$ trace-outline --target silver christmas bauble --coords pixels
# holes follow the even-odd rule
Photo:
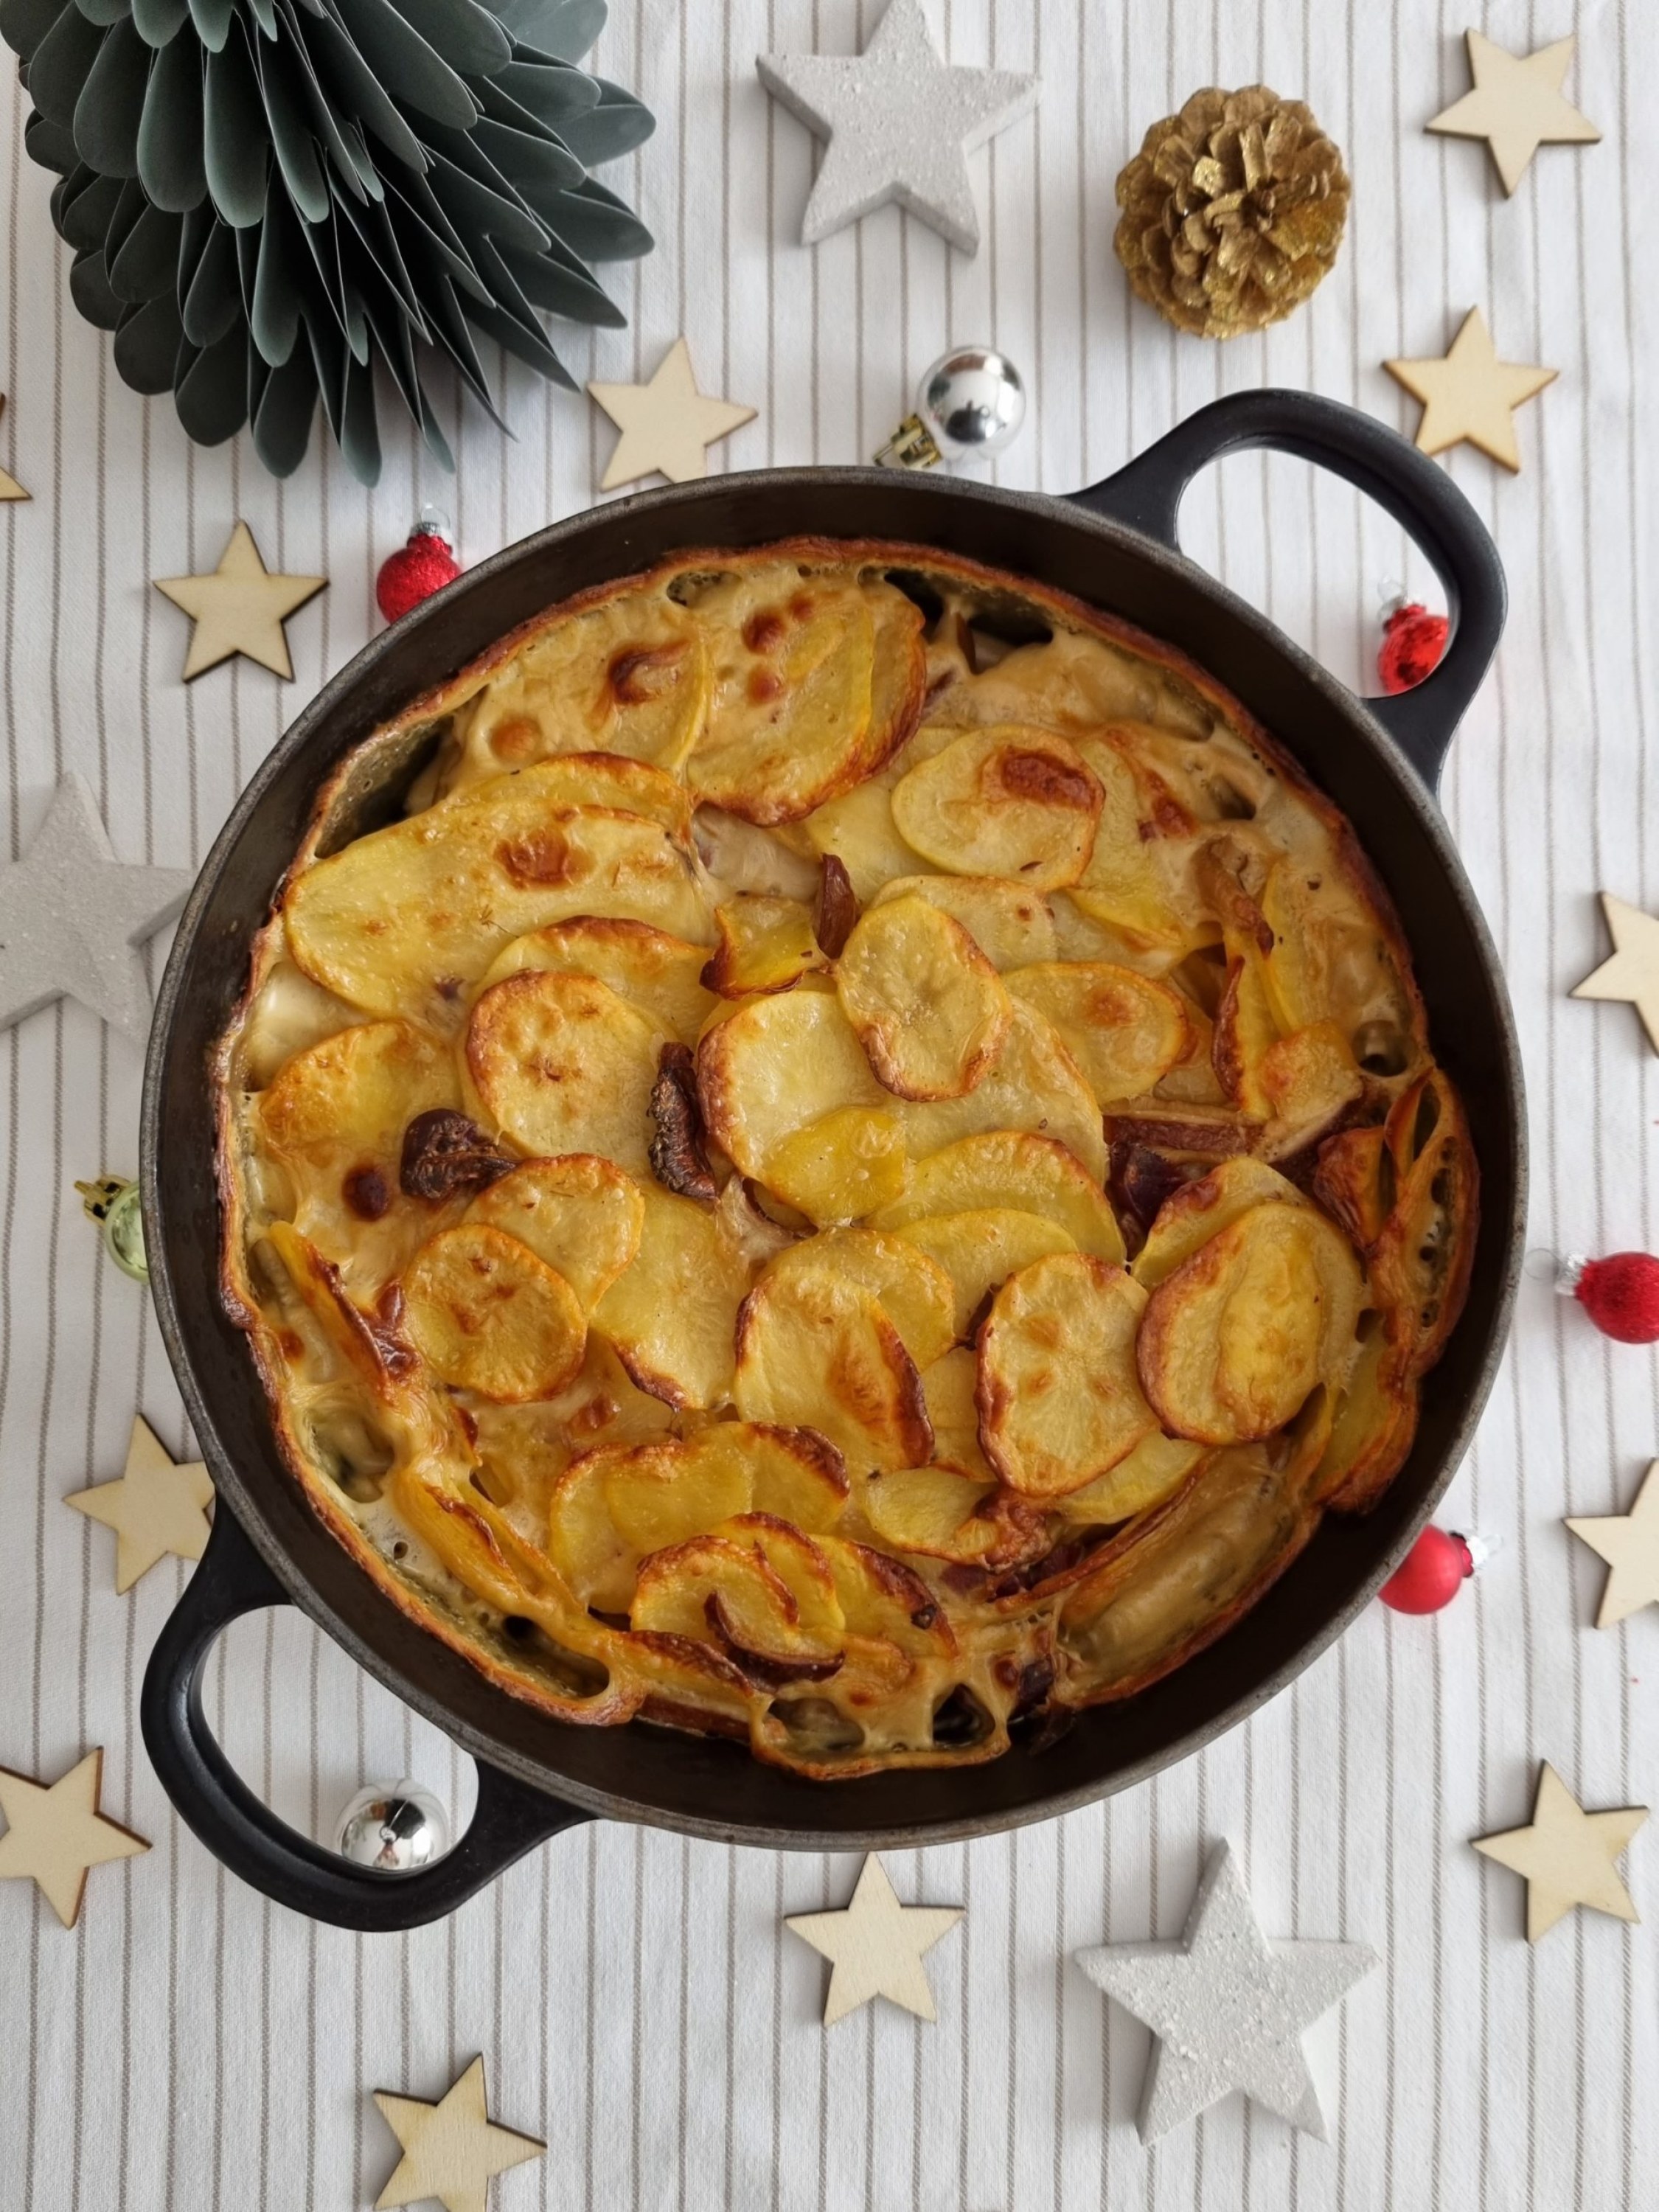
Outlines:
[[[360,1790],[343,1809],[336,1829],[335,1849],[356,1864],[386,1871],[410,1871],[441,1857],[449,1847],[447,1815],[441,1802],[419,1783],[407,1778],[394,1784],[371,1784]]]
[[[1005,355],[987,346],[966,346],[952,349],[933,364],[919,384],[915,413],[908,416],[875,459],[884,465],[924,469],[946,460],[986,457],[1001,452],[1018,433],[1025,415],[1025,393],[1018,371]]]

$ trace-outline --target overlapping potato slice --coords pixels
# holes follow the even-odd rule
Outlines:
[[[541,1546],[546,1541],[550,1502],[559,1480],[575,1459],[604,1446],[626,1447],[660,1439],[674,1418],[672,1410],[635,1388],[607,1342],[590,1329],[580,1370],[566,1389],[550,1400],[510,1404],[476,1401],[468,1408],[478,1462],[476,1480],[527,1541]]]
[[[675,770],[682,764],[698,736],[709,694],[709,665],[704,638],[696,618],[665,593],[651,592],[569,615],[524,645],[471,707],[458,765],[448,781],[449,793],[466,790],[493,775],[528,766],[550,755],[601,750]]]
[[[1256,1120],[1266,1121],[1274,1109],[1265,1084],[1265,1070],[1280,1037],[1267,987],[1265,959],[1255,945],[1229,938],[1226,981],[1215,1015],[1211,1053],[1214,1072],[1226,1096],[1243,1113]]]
[[[647,1183],[641,1188],[644,1212],[639,1249],[633,1261],[605,1293],[592,1313],[592,1325],[611,1343],[636,1386],[678,1408],[702,1411],[721,1404],[730,1394],[738,1313],[750,1285],[750,1258],[719,1213]]]
[[[416,1255],[404,1273],[402,1328],[432,1371],[447,1382],[495,1401],[517,1401],[551,1397],[568,1385],[581,1368],[587,1328],[582,1309],[568,1282],[515,1237],[482,1223],[467,1223],[438,1232]]]
[[[712,933],[687,854],[659,824],[634,813],[567,805],[554,793],[561,764],[555,762],[482,786],[465,798],[365,836],[295,875],[284,896],[283,911],[289,951],[306,974],[352,1004],[372,1012],[403,1015],[445,1030],[458,1025],[462,991],[514,937],[576,915],[629,917],[695,940]]]
[[[893,1230],[923,1218],[966,1212],[1011,1210],[1049,1219],[1066,1232],[1070,1245],[1115,1265],[1125,1258],[1121,1233],[1105,1193],[1066,1146],[1050,1137],[1012,1130],[996,1130],[965,1137],[915,1164],[905,1195],[872,1217],[872,1226]]]
[[[968,732],[903,775],[892,792],[893,820],[902,839],[937,866],[959,875],[1012,877],[1039,891],[1078,882],[1088,866],[1102,803],[1101,786],[1073,745],[1054,733],[1021,725],[1009,724]]]
[[[1419,1376],[1438,1358],[1466,1300],[1474,1255],[1474,1225],[1478,1201],[1478,1168],[1462,1106],[1452,1085],[1437,1068],[1431,1068],[1401,1096],[1390,1113],[1385,1133],[1395,1197],[1368,1258],[1378,1304],[1399,1319],[1413,1377]]]
[[[957,1650],[957,1639],[948,1616],[927,1585],[912,1569],[874,1547],[839,1536],[819,1538],[817,1547],[830,1566],[848,1638],[889,1645],[912,1658],[949,1658]]]
[[[972,1091],[1001,1048],[1012,1020],[1011,1002],[994,969],[968,933],[946,914],[921,897],[913,896],[872,907],[855,925],[836,963],[836,980],[840,1001],[883,1086],[908,1101],[957,1098]]]
[[[599,1153],[641,1179],[649,1173],[650,1100],[667,1033],[594,977],[532,969],[507,977],[482,994],[474,1006],[465,1039],[465,1072],[479,1114],[529,1155],[549,1157],[571,1152]]]
[[[769,1264],[762,1280],[778,1280],[799,1269],[823,1267],[872,1292],[895,1328],[918,1370],[926,1370],[956,1341],[954,1289],[947,1272],[913,1243],[870,1228],[830,1230],[786,1248]]]
[[[876,1108],[848,1105],[817,1119],[773,1148],[766,1166],[765,1184],[778,1198],[819,1226],[851,1222],[896,1200],[907,1187],[909,1170],[902,1127],[895,1115]]]
[[[1357,1322],[1365,1298],[1364,1279],[1346,1237],[1311,1206],[1267,1203],[1241,1213],[1161,1281],[1146,1309],[1137,1353],[1141,1383],[1167,1431],[1195,1442],[1223,1445],[1266,1438],[1290,1421],[1320,1382],[1340,1382],[1352,1361]]]
[[[931,1557],[954,1565],[977,1565],[997,1550],[1005,1532],[999,1521],[981,1514],[980,1508],[996,1495],[994,1486],[981,1483],[949,1466],[936,1466],[872,1477],[863,1491],[864,1510],[878,1543],[898,1552]]]
[[[867,1059],[833,991],[807,983],[791,992],[763,997],[739,1007],[704,1035],[697,1051],[697,1078],[703,1116],[709,1134],[744,1174],[767,1181],[767,1166],[775,1149],[807,1125],[844,1106],[890,1109],[894,1103],[871,1072]]]
[[[906,878],[927,864],[900,835],[892,815],[891,792],[897,777],[894,768],[866,781],[817,806],[801,824],[816,851],[836,857],[846,868],[854,892],[861,904],[873,899],[889,879]]]
[[[1130,1272],[1146,1290],[1152,1290],[1206,1242],[1247,1212],[1270,1202],[1301,1206],[1307,1203],[1303,1193],[1274,1169],[1249,1156],[1223,1160],[1199,1179],[1181,1185],[1162,1205]]]
[[[1188,1050],[1191,1035],[1185,1000],[1171,988],[1115,964],[1090,962],[1048,962],[1012,970],[1005,978],[1008,990],[1045,1017],[1072,1055],[1103,1107],[1148,1093]]]
[[[1334,1127],[1364,1097],[1366,1081],[1340,1029],[1333,1022],[1313,1024],[1277,1041],[1264,1054],[1259,1072],[1261,1091],[1273,1118],[1261,1142],[1265,1158],[1283,1159],[1306,1149]]]
[[[689,839],[692,825],[693,803],[682,781],[659,769],[611,751],[561,752],[535,767],[534,787],[544,803],[565,808],[587,808],[636,815],[656,823],[682,845]],[[463,798],[482,796],[481,787],[474,786]]]
[[[1121,1522],[1160,1504],[1179,1489],[1204,1456],[1204,1447],[1153,1430],[1107,1474],[1059,1500],[1059,1509],[1069,1522],[1099,1525]]]
[[[1376,915],[1358,897],[1340,868],[1310,868],[1286,854],[1273,861],[1261,896],[1261,911],[1275,940],[1267,957],[1266,979],[1279,1026],[1287,1033],[1328,1018],[1339,1018],[1351,1037],[1368,1030],[1385,1036],[1390,1048],[1382,1073],[1410,1073],[1422,1052],[1422,1011],[1414,987],[1401,972],[1391,933],[1378,927]]]
[[[970,1336],[988,1298],[1012,1275],[1045,1257],[1073,1250],[1073,1242],[1066,1230],[1052,1219],[1009,1208],[981,1208],[927,1217],[897,1229],[894,1234],[929,1256],[948,1276],[954,1291],[953,1328],[957,1340]]]
[[[737,895],[715,910],[716,947],[703,972],[708,988],[726,1000],[787,990],[808,973],[823,970],[829,964],[815,938],[811,910],[799,901],[769,895]]]
[[[1409,1372],[1411,1346],[1392,1316],[1373,1315],[1362,1317],[1359,1348],[1334,1410],[1312,1487],[1318,1500],[1345,1511],[1365,1511],[1398,1471],[1415,1439],[1419,1393]]]
[[[821,1680],[837,1672],[842,1662],[841,1637],[803,1619],[799,1601],[763,1547],[744,1534],[701,1536],[653,1555],[641,1569],[630,1611],[630,1625],[636,1630],[711,1642],[722,1648],[745,1674],[766,1683]],[[823,1612],[840,1615],[827,1565],[819,1560],[825,1589]],[[810,1551],[808,1539],[798,1538],[799,1544]]]
[[[925,1370],[922,1377],[924,1394],[934,1435],[933,1465],[946,1467],[988,1488],[994,1486],[999,1479],[983,1453],[978,1433],[977,1365],[975,1352],[965,1345],[948,1352]]]
[[[598,916],[579,916],[524,935],[507,945],[484,973],[478,988],[481,992],[508,976],[531,969],[593,975],[684,1042],[693,1043],[719,1001],[701,981],[708,949],[635,919]]]
[[[1070,896],[1084,913],[1118,932],[1132,946],[1180,951],[1205,941],[1206,932],[1196,921],[1196,902],[1179,897],[1179,877],[1189,838],[1197,826],[1158,779],[1133,758],[1124,742],[1107,732],[1077,738],[1078,748],[1103,796],[1088,866],[1072,884]]]
[[[866,779],[879,772],[911,738],[924,705],[927,680],[927,653],[922,635],[926,619],[915,602],[890,582],[866,573],[860,580],[871,606],[873,626],[873,652],[871,718],[860,763],[860,775]]]
[[[802,1266],[763,1277],[744,1304],[738,1322],[734,1401],[745,1419],[816,1429],[841,1451],[850,1469],[896,1468],[927,1463],[933,1442],[920,1377],[896,1328],[871,1291],[821,1266]]]
[[[1065,1146],[1091,1176],[1104,1183],[1106,1152],[1101,1109],[1073,1059],[1046,1020],[1025,1003],[1014,1001],[1007,1037],[974,1091],[959,1099],[904,1103],[897,1107],[912,1158],[921,1158],[975,1133],[1010,1132],[1039,1133]]]
[[[494,1182],[473,1200],[467,1217],[514,1236],[566,1279],[587,1313],[629,1266],[638,1252],[645,1209],[639,1187],[611,1160],[593,1154],[575,1153],[531,1161]]]
[[[1158,1424],[1137,1376],[1135,1346],[1147,1296],[1127,1273],[1081,1252],[1042,1258],[1009,1279],[995,1298],[980,1338],[978,1399],[981,1441],[988,1457],[1011,1487],[1026,1497],[1048,1499],[1078,1491],[1115,1468]]]
[[[1005,877],[906,874],[885,883],[872,902],[878,906],[910,896],[923,898],[962,925],[994,969],[1005,972],[1055,959],[1059,951],[1053,908],[1042,893]]]

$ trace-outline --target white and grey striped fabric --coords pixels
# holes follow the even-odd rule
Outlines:
[[[737,1851],[610,1826],[568,1834],[434,1930],[363,1942],[297,1921],[228,1879],[172,1816],[137,1741],[136,1685],[185,1571],[168,1563],[118,1600],[106,1533],[62,1507],[64,1493],[118,1471],[135,1405],[179,1452],[190,1443],[143,1297],[103,1259],[70,1180],[134,1164],[137,1060],[70,1005],[0,1036],[0,1764],[52,1776],[103,1743],[108,1809],[155,1840],[149,1856],[93,1873],[79,1929],[66,1935],[23,1884],[0,1886],[0,2203],[35,2212],[311,2212],[373,2201],[397,2154],[368,2091],[435,2095],[481,2050],[501,2118],[548,2138],[548,2157],[495,2185],[500,2209],[688,2206],[702,2212],[1277,2207],[1613,2212],[1659,2195],[1659,1957],[1651,1929],[1580,1915],[1529,1950],[1519,1881],[1472,1854],[1467,1838],[1526,1819],[1540,1756],[1595,1806],[1659,1798],[1659,1623],[1591,1630],[1601,1571],[1559,1517],[1622,1510],[1659,1441],[1654,1355],[1607,1345],[1537,1283],[1524,1288],[1515,1346],[1447,1517],[1502,1540],[1483,1578],[1437,1621],[1370,1613],[1253,1723],[1146,1788],[1017,1837],[893,1858],[902,1894],[969,1908],[932,1959],[936,2027],[877,2008],[823,2033],[821,1962],[781,1930],[783,1913],[845,1899],[852,1863]],[[629,331],[573,341],[578,374],[645,374],[683,330],[705,385],[761,410],[714,458],[730,468],[867,458],[946,341],[991,337],[1025,368],[1032,418],[1000,477],[1060,491],[1100,477],[1217,392],[1269,382],[1315,388],[1409,424],[1382,358],[1438,353],[1478,301],[1504,355],[1562,372],[1519,422],[1525,471],[1513,482],[1467,451],[1449,463],[1503,549],[1514,608],[1498,669],[1455,744],[1445,803],[1510,975],[1531,1084],[1536,1245],[1594,1251],[1656,1244],[1655,1085],[1633,1013],[1565,998],[1602,952],[1594,891],[1659,903],[1650,772],[1658,295],[1646,283],[1659,13],[1635,0],[1467,0],[1488,33],[1517,49],[1578,32],[1573,94],[1606,134],[1598,148],[1547,149],[1507,203],[1480,146],[1424,137],[1422,123],[1466,87],[1460,9],[1431,0],[928,0],[950,57],[1042,73],[1042,106],[976,159],[986,234],[973,262],[890,210],[809,252],[795,243],[814,152],[754,77],[761,49],[855,50],[880,0],[615,0],[599,65],[644,94],[660,125],[626,179],[661,246],[620,281]],[[513,443],[460,407],[453,486],[398,432],[373,496],[323,453],[278,487],[239,444],[204,453],[113,376],[107,342],[75,316],[16,92],[0,106],[7,270],[0,283],[1,457],[34,495],[1,521],[5,854],[32,836],[62,769],[88,775],[124,857],[192,866],[284,722],[371,630],[374,570],[425,497],[450,504],[469,559],[589,502],[612,433],[587,404],[506,368]],[[1307,98],[1350,156],[1355,201],[1340,267],[1292,322],[1224,349],[1176,337],[1130,299],[1110,250],[1114,176],[1146,126],[1200,84],[1261,80]],[[1386,1961],[1312,2039],[1334,2127],[1322,2144],[1228,2104],[1146,2154],[1131,2124],[1148,2042],[1067,1963],[1075,1947],[1179,1930],[1208,1841],[1235,1840],[1269,1931],[1370,1941]],[[320,1832],[358,1780],[413,1767],[460,1805],[465,1765],[290,1613],[240,1623],[212,1668],[210,1705],[245,1773],[286,1814]],[[1392,523],[1297,465],[1252,457],[1224,464],[1188,502],[1188,545],[1346,677],[1373,655],[1381,579],[1425,580]],[[185,624],[147,580],[212,566],[240,515],[274,566],[330,574],[332,588],[293,622],[294,685],[244,664],[180,687]],[[1659,1920],[1659,1830],[1629,1853],[1637,1905]]]

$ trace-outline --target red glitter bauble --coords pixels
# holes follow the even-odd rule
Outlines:
[[[1468,1542],[1462,1535],[1432,1526],[1424,1528],[1401,1566],[1377,1593],[1382,1602],[1399,1613],[1419,1614],[1438,1611],[1450,1602],[1463,1582],[1475,1571],[1476,1561]]]
[[[1625,1343],[1646,1344],[1659,1341],[1659,1260],[1642,1252],[1617,1253],[1601,1260],[1587,1260],[1578,1265],[1570,1288],[1597,1328],[1610,1337]]]
[[[1385,618],[1383,637],[1378,655],[1378,672],[1385,692],[1393,696],[1415,687],[1430,675],[1443,656],[1449,635],[1449,620],[1444,615],[1432,613],[1417,602],[1397,605]]]
[[[381,566],[376,580],[376,599],[381,612],[389,623],[396,621],[421,602],[462,574],[451,545],[437,530],[421,525],[412,532],[405,545],[390,556]]]

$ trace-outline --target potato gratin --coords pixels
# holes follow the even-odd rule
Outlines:
[[[988,1759],[1176,1668],[1258,1600],[1330,1508],[1364,1509],[1410,1449],[1419,1383],[1458,1318],[1474,1237],[1476,1173],[1458,1096],[1435,1063],[1399,927],[1346,822],[1232,700],[1176,654],[1060,596],[914,546],[809,542],[686,557],[555,609],[352,754],[322,797],[221,1057],[226,1294],[250,1336],[289,1459],[319,1512],[398,1602],[511,1692],[574,1723],[647,1719],[741,1738],[761,1757],[817,1778]]]

